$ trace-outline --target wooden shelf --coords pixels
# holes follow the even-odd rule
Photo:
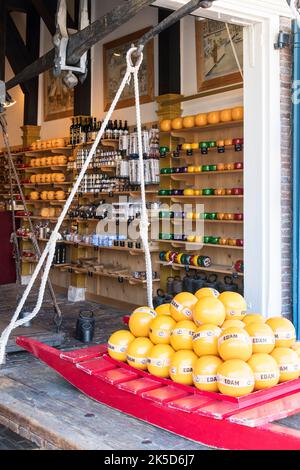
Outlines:
[[[62,182],[60,183],[27,183],[21,184],[26,188],[37,188],[40,186],[44,187],[45,186],[49,186],[56,187],[65,186],[69,185],[70,186],[74,184],[74,182]]]
[[[172,130],[168,132],[160,131],[161,136],[162,135],[168,135],[177,136],[181,134],[206,132],[211,131],[212,131],[237,127],[239,127],[243,126],[244,122],[243,120],[239,120],[237,121],[233,121],[215,124],[211,124],[204,126],[199,127],[185,128],[177,130],[173,129]]]
[[[69,265],[68,268],[73,269],[71,270],[75,273],[81,274],[80,273],[104,277],[115,278],[113,279],[118,279],[122,278],[123,280],[124,281],[129,283],[132,285],[140,285],[146,288],[147,282],[148,281],[144,280],[136,279],[127,275],[121,274],[114,274],[105,272],[97,271],[92,269],[82,268],[73,265]],[[160,279],[156,278],[158,279],[153,279],[153,282],[160,282]]]
[[[194,172],[180,173],[164,174],[160,174],[160,177],[169,177],[173,180],[178,180],[185,179],[188,175],[188,177],[195,176],[216,175],[222,175],[226,174],[230,175],[235,174],[239,174],[243,173],[243,170],[224,170],[220,171],[216,170],[218,171],[212,171]]]
[[[50,148],[34,150],[29,150],[25,152],[24,153],[25,156],[31,156],[33,157],[45,154],[52,155],[50,154],[68,151],[72,150],[72,147],[56,147],[54,148]]]
[[[238,273],[230,267],[225,266],[215,264],[217,265],[211,265],[210,267],[206,268],[202,267],[188,266],[188,267],[189,269],[202,271],[213,272],[224,274],[230,274],[228,275],[236,274],[240,277],[242,277],[245,275],[242,273]],[[186,269],[187,265],[183,265],[174,263],[169,263],[161,261],[157,263],[163,266],[168,267],[169,267],[175,270]]]
[[[53,222],[57,222],[58,220],[58,218],[56,217],[50,217],[34,216],[30,216],[30,219],[33,220],[43,220],[48,221],[46,220]],[[17,219],[28,220],[28,217],[26,216],[16,216],[15,218]],[[69,221],[72,219],[66,218],[65,217],[64,222]]]
[[[202,196],[194,196],[196,195],[190,196],[178,196],[174,195],[164,196],[159,195],[158,197],[161,199],[171,199],[169,198],[176,199],[221,199],[236,199],[240,198],[241,199],[245,196],[241,195],[224,195],[218,196],[214,195],[208,196],[200,195]]]
[[[180,241],[170,240],[156,240],[157,242],[170,244],[174,247],[183,246],[185,246],[187,250],[196,249],[200,249],[209,247],[212,248],[230,249],[237,250],[243,250],[243,247],[237,246],[224,245],[216,244],[201,243],[191,242]]]
[[[243,221],[233,220],[214,220],[204,219],[198,219],[196,220],[179,218],[173,219],[164,218],[160,219],[158,218],[154,218],[156,219],[151,219],[150,222],[156,222],[169,221],[174,225],[178,224],[182,224],[182,222],[186,220],[190,221],[194,223],[198,222],[201,220],[206,224],[206,223],[231,224],[241,224],[241,226],[244,222]]]
[[[39,171],[45,169],[50,169],[54,170],[66,168],[69,165],[65,164],[61,164],[63,165],[52,165],[48,166],[32,167],[21,168],[21,170],[28,172],[32,172]]]
[[[129,191],[113,192],[115,191],[110,192],[106,192],[90,193],[91,192],[85,193],[81,193],[79,190],[77,193],[78,195],[79,193],[81,198],[87,198],[92,196],[96,197],[100,197],[101,195],[106,196],[110,196],[111,193],[112,197],[113,197],[121,195],[126,195],[134,197],[137,197],[141,195],[141,191]],[[146,194],[157,194],[157,190],[146,190]]]
[[[144,249],[135,249],[133,248],[112,246],[112,247],[101,246],[97,246],[92,244],[88,244],[81,242],[75,242],[64,240],[60,240],[57,242],[62,243],[69,245],[76,246],[86,248],[93,248],[99,250],[106,250],[119,251],[128,253],[132,255],[139,255],[144,253]],[[160,251],[159,247],[151,247],[150,245],[150,252],[155,253]],[[24,241],[32,241],[31,237],[27,237],[17,236],[17,238],[21,239]],[[50,240],[48,239],[42,239],[40,238],[36,240],[40,242],[46,243]]]

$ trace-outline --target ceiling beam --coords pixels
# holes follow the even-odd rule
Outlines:
[[[7,13],[4,2],[1,2],[0,5],[0,80],[5,80],[5,68],[6,48],[6,19]]]
[[[90,48],[104,38],[111,32],[131,19],[140,11],[145,7],[153,3],[153,0],[129,0],[124,3],[94,22],[82,31],[75,34],[70,37],[69,48],[71,48],[73,55],[73,60],[79,61],[76,57],[81,53],[76,50],[83,48],[86,50]],[[24,81],[28,80],[50,69],[54,66],[55,50],[53,49],[27,67],[10,80],[6,84],[8,90]],[[83,39],[82,36],[82,32],[88,42],[88,46],[82,44]]]
[[[31,64],[34,58],[30,53],[27,48],[14,22],[9,14],[7,14],[7,23],[6,21],[7,29],[6,52],[6,56],[14,73],[17,74],[19,73],[30,64]],[[30,92],[25,82],[21,82],[20,84],[23,92],[25,93]]]
[[[56,26],[55,22],[57,7],[57,0],[29,0],[34,7],[44,22],[47,28],[52,36],[56,33]],[[68,21],[68,27],[78,29],[74,21],[68,12],[67,23]]]
[[[6,8],[8,12],[15,11],[22,12],[26,12],[28,8],[28,1],[26,0],[5,0]]]

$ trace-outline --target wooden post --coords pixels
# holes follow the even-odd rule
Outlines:
[[[23,137],[22,135],[23,142],[23,146],[24,148],[28,148],[33,142],[41,138],[40,137],[41,126],[33,125],[25,125],[21,127],[21,128],[23,132]]]
[[[5,81],[5,67],[6,47],[6,17],[7,19],[6,2],[3,0],[0,3],[0,80]]]
[[[40,39],[40,17],[32,7],[27,13],[26,36],[26,47],[33,59],[37,59],[39,57]],[[38,76],[28,82],[29,93],[25,93],[24,114],[24,125],[36,125],[38,120],[38,101],[39,81]]]

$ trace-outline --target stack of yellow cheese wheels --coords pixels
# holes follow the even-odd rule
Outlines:
[[[135,309],[129,318],[129,331],[121,330],[113,333],[108,342],[108,353],[114,359],[125,362],[137,369],[147,371],[154,376],[171,379],[177,383],[194,386],[203,391],[215,392],[238,397],[260,390],[272,387],[282,382],[299,378],[300,372],[300,342],[296,342],[295,328],[288,319],[280,317],[265,318],[258,313],[247,313],[247,305],[245,299],[237,292],[225,292],[220,294],[216,289],[202,288],[194,294],[183,292],[176,295],[170,303],[158,306],[155,310],[146,306]]]

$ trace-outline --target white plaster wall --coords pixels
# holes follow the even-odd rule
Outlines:
[[[106,37],[105,40],[97,44],[92,51],[92,88],[93,92],[92,107],[92,114],[100,118],[103,114],[103,57],[102,48],[103,44],[149,26],[157,25],[158,19],[158,11],[156,8],[148,7],[141,12],[134,18]],[[93,15],[96,19],[120,3],[118,0],[104,0],[100,2],[94,2],[93,7]],[[155,103],[142,104],[142,122],[149,122],[157,120],[156,110],[157,108]],[[116,118],[127,120],[129,124],[135,124],[135,111],[134,107],[118,109],[115,114]],[[154,94],[158,95],[158,41],[156,38],[155,43],[155,51],[154,55],[155,59],[155,81]]]
[[[181,94],[185,96],[196,94],[197,92],[196,50],[195,31],[195,18],[191,16],[181,19]],[[207,112],[243,104],[243,92],[242,88],[237,90],[231,91],[225,93],[213,95],[191,101],[182,103],[183,115],[196,114],[202,112]]]

